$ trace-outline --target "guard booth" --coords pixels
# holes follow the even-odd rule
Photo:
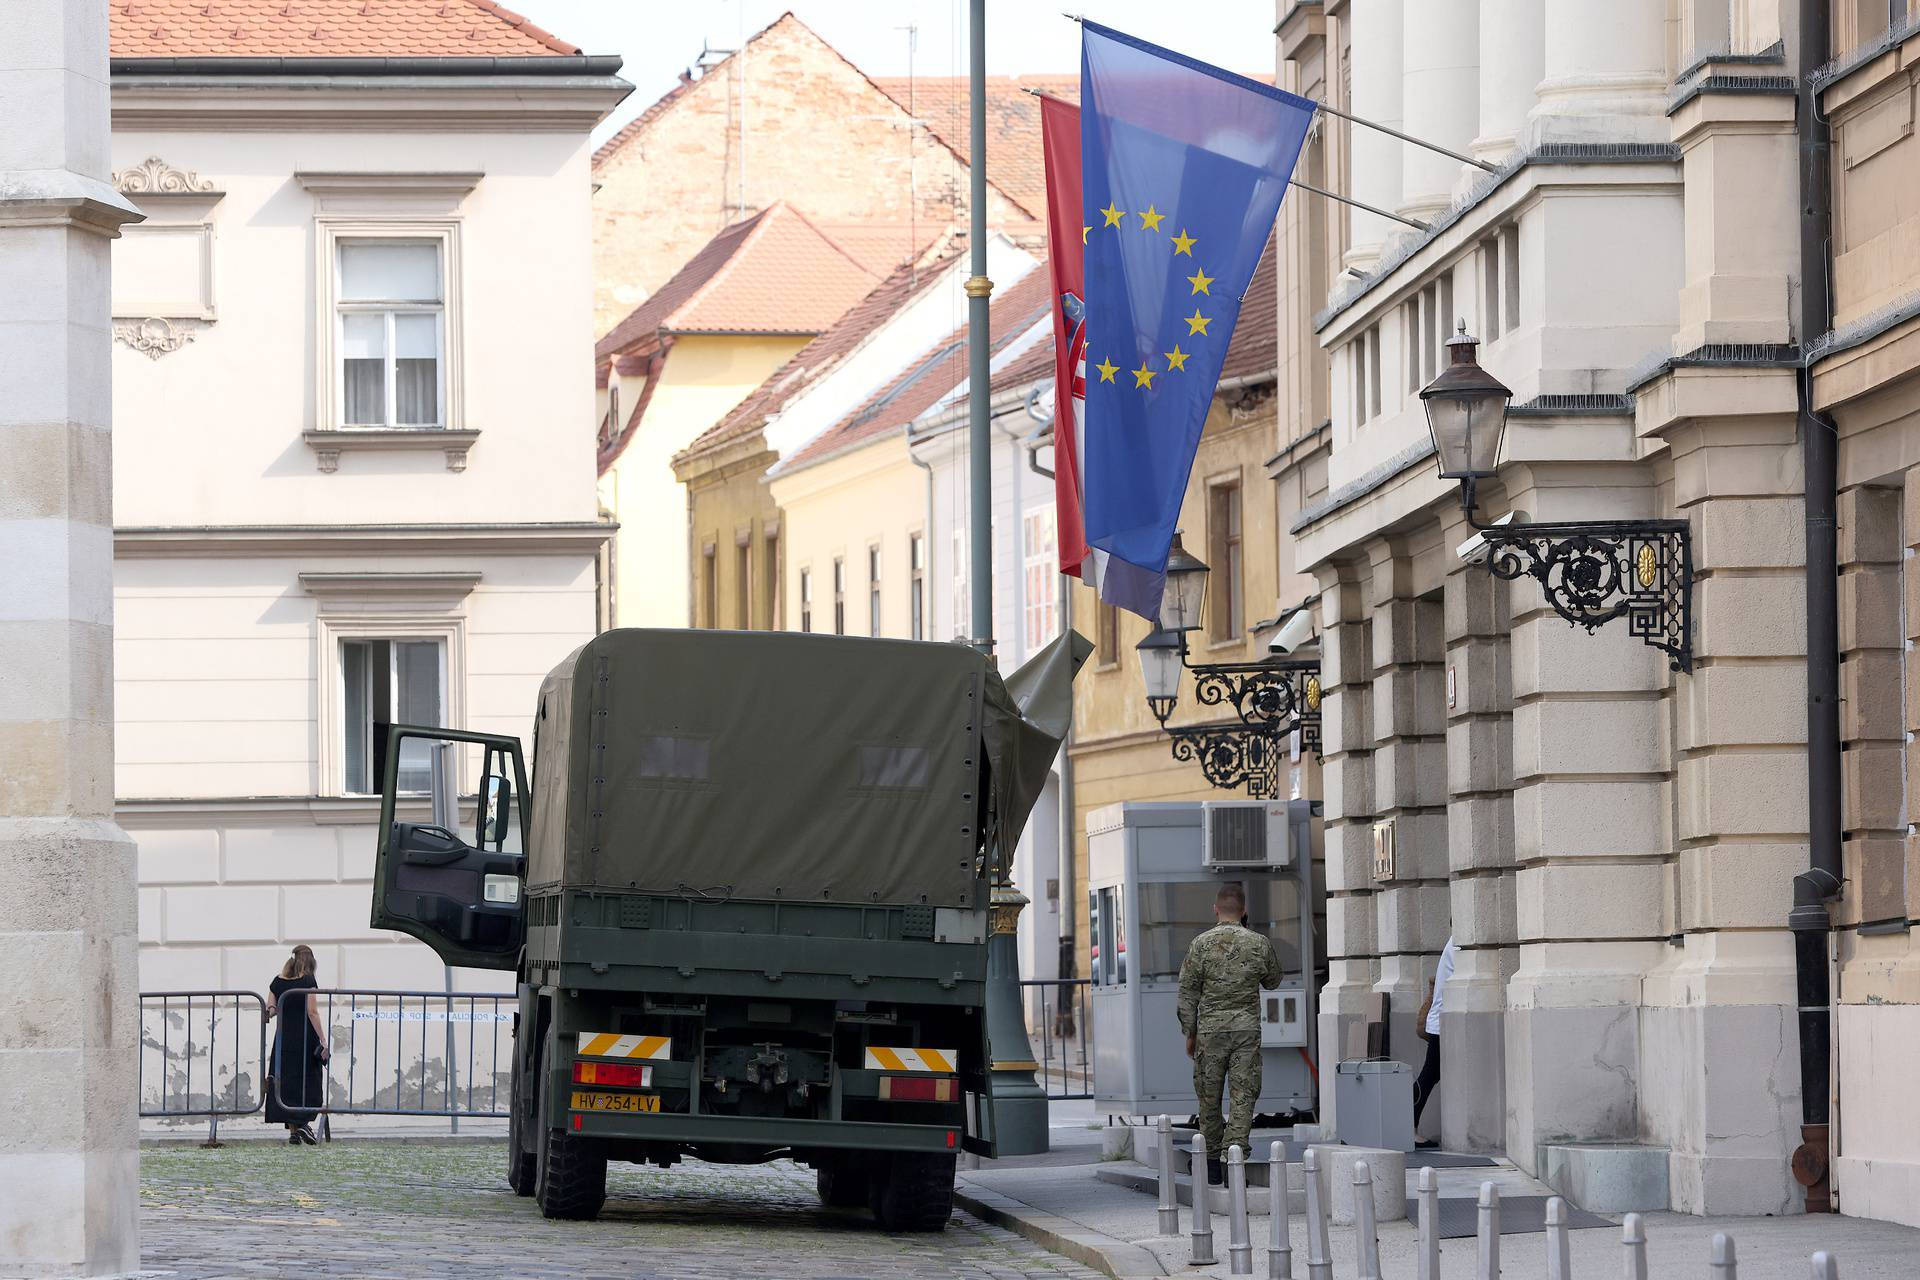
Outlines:
[[[1140,1116],[1196,1113],[1197,1101],[1177,1015],[1179,970],[1192,939],[1214,925],[1213,901],[1222,881],[1239,881],[1246,890],[1249,926],[1271,938],[1284,973],[1281,987],[1261,992],[1262,1089],[1257,1113],[1265,1123],[1291,1123],[1290,1117],[1316,1109],[1314,995],[1324,981],[1325,949],[1313,884],[1315,822],[1312,801],[1125,802],[1093,811],[1088,822],[1088,873],[1091,1000],[1094,1054],[1094,1099],[1112,1114]]]

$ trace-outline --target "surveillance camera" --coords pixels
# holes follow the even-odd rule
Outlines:
[[[1455,551],[1461,562],[1471,565],[1484,564],[1490,557],[1490,548],[1487,540],[1482,533],[1476,532],[1472,536],[1461,543]],[[1517,512],[1510,512],[1491,522],[1492,527],[1504,526],[1515,521],[1523,513]]]
[[[1268,643],[1269,651],[1275,653],[1287,653],[1299,648],[1313,638],[1313,624],[1311,612],[1304,606],[1292,612],[1274,632]]]

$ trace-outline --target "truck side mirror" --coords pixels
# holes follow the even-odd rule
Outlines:
[[[510,779],[502,775],[494,775],[487,779],[485,819],[480,836],[482,842],[491,844],[497,848],[502,846],[510,832],[513,795],[513,785]]]

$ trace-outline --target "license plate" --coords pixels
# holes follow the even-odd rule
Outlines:
[[[572,1110],[588,1110],[622,1112],[660,1112],[660,1096],[647,1094],[624,1094],[601,1092],[573,1091],[570,1106]]]

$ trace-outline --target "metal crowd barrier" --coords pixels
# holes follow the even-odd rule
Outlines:
[[[1039,992],[1039,1016],[1029,1032],[1037,1047],[1037,1057],[1040,1068],[1038,1081],[1050,1100],[1080,1100],[1093,1098],[1091,1067],[1091,1024],[1088,1005],[1091,979],[1021,979],[1019,986]],[[1027,994],[1023,989],[1023,1008]]]
[[[283,1106],[319,1110],[332,1115],[388,1115],[449,1118],[457,1131],[459,1118],[507,1117],[511,1103],[511,1054],[517,998],[516,994],[356,989],[319,989],[283,993],[280,1017],[306,1021],[303,999],[316,1001],[331,1056],[320,1068],[319,1097],[311,1097],[291,1070],[273,1073],[276,1102]],[[299,1038],[290,1043],[296,1052],[307,1052]]]
[[[235,990],[141,992],[141,1026],[137,1092],[140,1117],[208,1118],[207,1146],[217,1146],[219,1119],[256,1113],[264,1104],[267,1025],[264,1000],[255,992]]]

